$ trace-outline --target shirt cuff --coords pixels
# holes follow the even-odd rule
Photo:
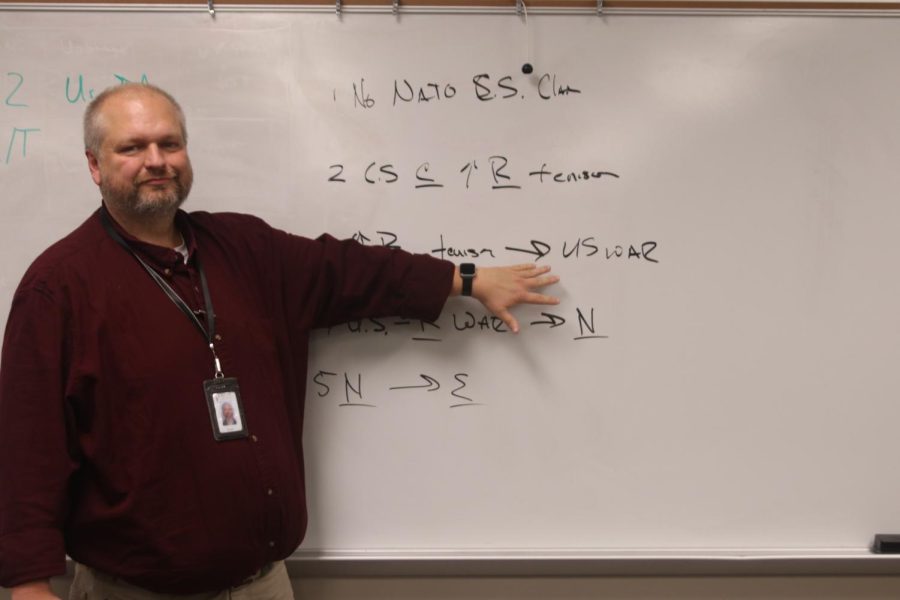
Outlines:
[[[414,268],[410,271],[414,274],[405,282],[399,316],[417,318],[429,322],[437,321],[451,292],[455,267],[453,263],[426,255],[416,254],[411,257]]]
[[[61,531],[47,528],[16,531],[0,536],[0,585],[7,588],[35,581],[45,580],[56,576],[65,575],[66,569],[64,540]]]

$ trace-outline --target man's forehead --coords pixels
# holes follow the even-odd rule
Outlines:
[[[157,94],[148,92],[125,92],[121,94],[113,96],[107,100],[101,108],[102,113],[126,114],[150,111],[156,111],[169,112],[175,115],[175,108],[166,98]]]
[[[112,126],[111,132],[117,130],[126,135],[130,135],[132,129],[152,127],[156,129],[176,128],[180,131],[180,126],[175,107],[164,97],[158,94],[147,92],[127,92],[110,97],[102,106],[99,112],[100,118],[105,121],[107,126]]]

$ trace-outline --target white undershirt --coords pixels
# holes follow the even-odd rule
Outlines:
[[[177,252],[183,256],[184,264],[187,264],[189,254],[188,249],[184,240],[180,245],[174,248],[173,249]]]

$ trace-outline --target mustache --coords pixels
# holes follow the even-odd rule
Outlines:
[[[153,181],[163,179],[161,180],[178,181],[179,179],[179,175],[176,171],[172,173],[168,173],[152,176],[146,177],[136,181],[136,185],[141,185]]]

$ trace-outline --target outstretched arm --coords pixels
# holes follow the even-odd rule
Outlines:
[[[536,292],[535,290],[559,282],[559,277],[548,274],[550,267],[536,265],[531,263],[501,267],[478,267],[473,283],[472,296],[482,302],[484,306],[507,325],[513,333],[518,333],[520,326],[508,309],[520,303],[547,305],[554,305],[560,303],[558,298]],[[459,295],[462,290],[462,281],[458,265],[455,270],[451,295]]]

